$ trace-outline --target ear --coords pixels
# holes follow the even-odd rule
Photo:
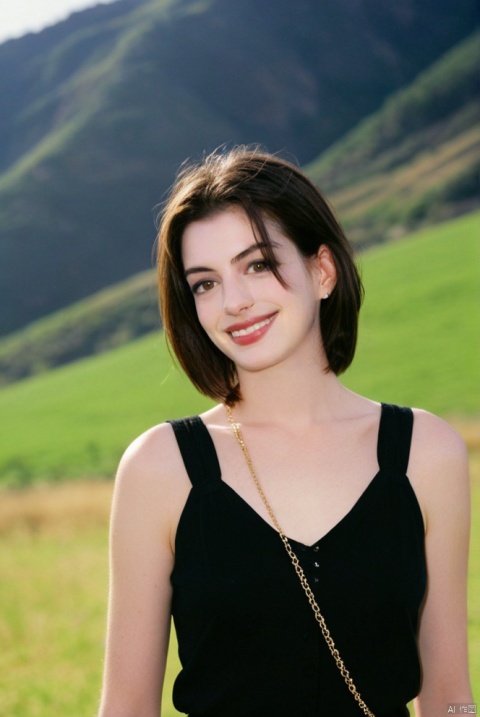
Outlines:
[[[331,294],[336,284],[337,278],[337,271],[331,250],[323,243],[316,254],[312,258],[318,290],[318,299],[326,299]]]

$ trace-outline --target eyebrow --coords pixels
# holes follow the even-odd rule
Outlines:
[[[238,263],[244,259],[249,255],[259,249],[267,248],[267,244],[264,242],[258,243],[256,242],[235,256],[231,260],[231,264],[234,265]],[[215,271],[211,268],[202,266],[192,267],[185,271],[185,277],[187,277],[191,274],[196,273],[206,272],[210,272]],[[275,242],[271,242],[271,247],[279,247],[280,245]]]

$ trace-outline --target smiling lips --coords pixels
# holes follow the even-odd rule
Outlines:
[[[226,329],[235,343],[241,345],[247,345],[258,341],[267,331],[277,314],[275,311],[274,313],[261,317],[256,317],[248,321],[232,325]]]

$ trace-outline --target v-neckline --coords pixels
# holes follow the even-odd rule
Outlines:
[[[314,549],[329,538],[332,534],[342,530],[358,511],[363,506],[364,500],[370,492],[372,487],[380,476],[381,470],[380,468],[369,482],[360,495],[345,515],[341,518],[319,538],[313,544],[307,544],[297,539],[286,536],[289,542],[297,545],[304,549],[310,550]],[[272,533],[279,534],[275,527],[270,523],[241,496],[237,491],[224,481],[220,480],[221,486],[237,500],[240,505],[256,519],[265,525]]]
[[[386,405],[382,403],[377,432],[377,442],[376,451],[378,466],[378,470],[371,479],[345,515],[341,518],[319,538],[313,544],[306,544],[294,538],[286,536],[290,543],[295,544],[304,550],[311,550],[317,548],[333,534],[342,530],[351,521],[353,516],[359,511],[371,491],[372,487],[377,483],[382,471],[379,458],[379,447],[380,435],[385,418],[386,412]],[[273,533],[278,534],[276,528],[269,522],[254,508],[231,486],[222,479],[222,472],[215,445],[206,425],[199,415],[198,417],[209,438],[215,457],[219,473],[219,478],[218,482],[240,505],[256,519],[262,523]]]

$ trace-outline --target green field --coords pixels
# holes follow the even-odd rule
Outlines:
[[[359,349],[353,365],[345,380],[355,390],[377,399],[421,407],[446,416],[480,414],[480,212],[413,234],[404,240],[388,244],[364,254],[362,263],[366,297],[361,316]]]
[[[96,358],[83,360],[31,379],[14,384],[0,391],[0,414],[2,423],[5,427],[0,438],[0,473],[5,481],[26,484],[39,477],[55,479],[83,476],[113,475],[118,459],[126,445],[138,434],[152,425],[165,419],[194,411],[207,404],[190,386],[184,377],[173,366],[161,334],[154,334]]]
[[[362,312],[359,348],[354,366],[343,379],[348,386],[377,400],[419,406],[450,417],[479,415],[480,358],[478,320],[479,241],[480,213],[475,213],[364,253],[361,260],[367,297]],[[161,334],[156,333],[101,355],[74,363],[0,389],[0,485],[27,485],[42,478],[57,480],[79,476],[111,476],[125,446],[138,434],[152,425],[169,418],[196,412],[210,404],[196,393],[172,363]]]

